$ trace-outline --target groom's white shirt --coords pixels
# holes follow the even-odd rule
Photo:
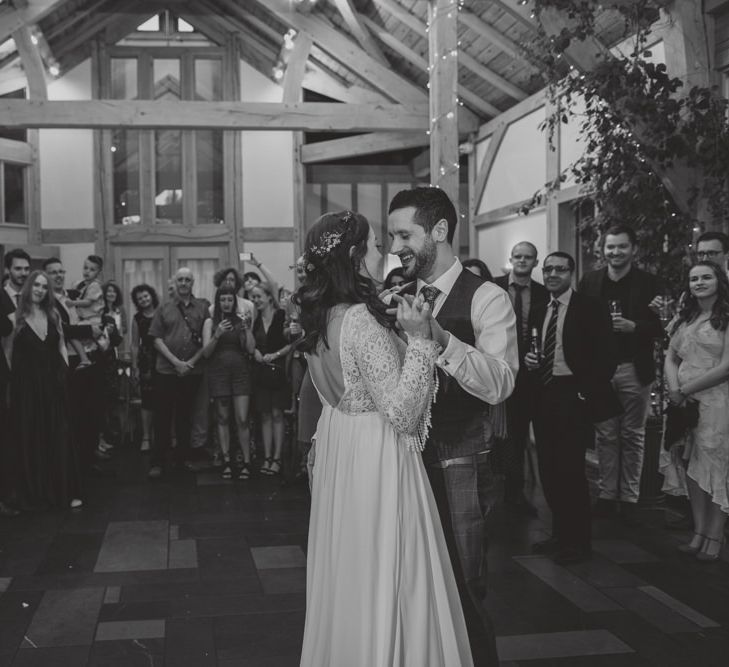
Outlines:
[[[515,314],[508,294],[494,283],[486,282],[475,292],[471,307],[471,317],[475,338],[475,347],[467,344],[450,334],[448,343],[436,362],[441,369],[456,380],[465,391],[492,405],[502,402],[512,394],[519,365]],[[430,285],[440,290],[434,304],[433,315],[437,316],[463,269],[459,259],[455,257],[452,266]],[[418,278],[417,283],[417,294],[426,283]]]

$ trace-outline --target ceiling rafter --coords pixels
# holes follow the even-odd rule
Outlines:
[[[25,7],[12,10],[7,10],[0,15],[0,43],[4,42],[14,32],[25,26],[32,24],[37,23],[46,16],[60,7],[69,0],[27,0]]]
[[[47,84],[45,68],[38,46],[33,42],[30,27],[26,25],[14,32],[12,36],[16,44],[27,80],[27,84],[28,94],[31,99],[47,99]]]
[[[291,28],[308,33],[319,47],[394,100],[404,103],[415,103],[427,101],[428,97],[426,92],[408,81],[390,68],[382,65],[371,57],[354,42],[343,35],[334,28],[311,15],[285,11],[275,8],[280,2],[265,8]]]
[[[462,48],[458,54],[459,63],[466,67],[492,85],[508,95],[519,101],[528,97],[528,93],[504,77],[479,62]],[[374,0],[375,3],[386,10],[417,33],[421,38],[427,38],[427,26],[422,20],[412,14],[394,0]]]
[[[361,15],[361,19],[373,33],[380,40],[399,55],[407,60],[427,75],[429,66],[428,61],[414,51],[403,44],[403,43],[367,17]],[[471,91],[461,84],[458,84],[458,94],[460,98],[470,106],[489,118],[499,115],[501,112],[498,108]]]
[[[390,63],[380,49],[376,42],[372,38],[368,30],[363,26],[358,13],[353,5],[351,0],[330,0],[337,8],[350,31],[355,37],[364,50],[373,58],[385,66],[390,67]]]
[[[533,15],[533,9],[531,4],[523,5],[519,5],[509,0],[486,0],[493,6],[497,7],[513,18],[523,27],[527,28],[533,33],[537,32],[538,28],[538,23]]]

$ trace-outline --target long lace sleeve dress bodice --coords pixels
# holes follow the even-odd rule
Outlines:
[[[396,336],[378,324],[363,304],[334,311],[328,329],[329,348],[309,357],[309,370],[324,407],[317,427],[307,565],[307,609],[301,667],[471,667],[472,661],[458,594],[436,507],[418,449],[427,431],[427,415],[434,391],[436,345],[431,341],[415,338],[404,350]]]

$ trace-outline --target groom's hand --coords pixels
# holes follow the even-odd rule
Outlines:
[[[391,317],[395,318],[397,315],[397,308],[400,303],[406,303],[410,306],[412,306],[415,297],[411,295],[402,295],[393,293],[390,300],[389,304],[391,307],[386,310],[386,314]]]

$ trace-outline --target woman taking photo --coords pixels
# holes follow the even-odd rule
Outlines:
[[[262,475],[277,475],[281,469],[281,458],[284,436],[284,426],[283,411],[290,406],[292,400],[285,373],[285,359],[290,348],[284,333],[285,311],[276,306],[276,296],[270,283],[260,283],[251,289],[250,295],[258,313],[253,329],[256,347],[254,353],[256,363],[255,372],[255,407],[260,416],[262,437],[264,448],[264,461],[261,467]]]
[[[431,338],[431,312],[421,296],[411,304],[397,295],[397,322],[408,339],[407,345],[400,340],[379,296],[373,278],[379,275],[382,261],[373,232],[363,216],[348,211],[323,215],[310,230],[306,238],[307,279],[294,298],[300,303],[311,377],[324,405],[313,445],[312,495],[307,560],[307,605],[301,667],[469,667],[473,665],[464,618],[436,505],[421,457],[428,430],[430,406],[435,392],[435,364],[440,348]]]
[[[47,275],[41,271],[33,271],[28,278],[20,294],[11,349],[10,411],[14,437],[9,441],[15,444],[19,487],[21,498],[32,507],[57,506],[81,507],[78,453],[74,445],[68,418],[69,410],[66,387],[67,355],[60,319],[54,309],[54,298]]]
[[[137,310],[132,320],[131,343],[131,350],[132,368],[139,385],[141,402],[142,434],[141,451],[149,451],[151,434],[153,433],[154,383],[156,352],[154,345],[154,338],[149,335],[150,325],[159,305],[159,300],[155,289],[146,283],[134,287],[131,293],[131,300]]]
[[[215,401],[218,439],[223,456],[222,479],[231,479],[233,472],[231,466],[229,417],[231,400],[235,416],[238,438],[243,454],[243,463],[238,475],[239,480],[250,478],[250,435],[248,416],[251,391],[251,376],[249,359],[255,349],[255,342],[251,329],[250,315],[237,312],[237,288],[223,284],[216,292],[212,319],[208,317],[203,326],[203,353],[208,359],[207,373],[209,396]]]
[[[683,459],[688,461],[686,479],[695,527],[692,541],[678,548],[684,553],[695,555],[699,561],[713,561],[718,559],[722,548],[724,524],[729,513],[729,384],[729,282],[723,270],[713,263],[697,263],[690,269],[686,295],[678,313],[669,327],[671,338],[665,361],[665,374],[671,403],[683,406],[687,400],[699,402],[699,417],[697,426],[689,431],[684,447]]]

